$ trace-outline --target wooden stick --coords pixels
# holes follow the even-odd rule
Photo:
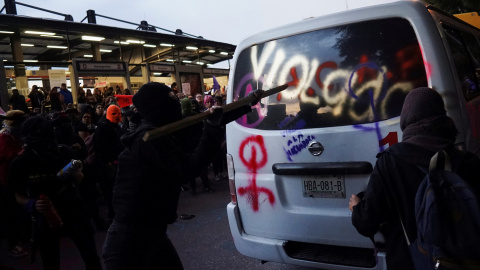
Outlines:
[[[208,118],[210,111],[206,111],[199,114],[192,116],[186,118],[160,127],[147,132],[145,134],[143,138],[144,141],[149,141],[190,126],[200,122]],[[226,112],[232,111],[241,107],[249,104],[255,101],[258,98],[254,96],[248,96],[239,100],[226,105],[222,106],[224,114]],[[261,95],[260,99],[280,92],[284,90],[288,87],[288,83],[280,86],[265,91],[261,90]]]

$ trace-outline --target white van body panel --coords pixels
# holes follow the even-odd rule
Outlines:
[[[343,188],[344,198],[320,198],[304,196],[302,188],[302,180],[310,176],[296,173],[274,173],[276,166],[283,168],[285,164],[304,166],[310,164],[376,164],[376,155],[391,144],[401,141],[400,118],[395,117],[362,124],[279,130],[256,129],[236,121],[227,125],[227,153],[233,157],[235,188],[237,203],[230,203],[227,207],[229,222],[236,247],[241,254],[263,260],[330,269],[386,269],[384,252],[378,252],[378,261],[374,267],[356,267],[291,258],[285,251],[286,242],[297,242],[333,246],[374,249],[372,242],[358,233],[351,223],[351,213],[348,207],[349,196],[364,191],[368,183],[369,173],[346,173],[337,177],[344,177]],[[296,60],[304,70],[312,69],[328,60],[305,57],[301,55],[292,58],[283,58],[276,46],[276,40],[285,39],[301,34],[334,27],[381,19],[398,18],[407,20],[413,29],[421,50],[428,86],[437,90],[444,98],[448,115],[453,118],[460,133],[456,142],[459,147],[478,153],[478,136],[473,135],[480,118],[480,113],[469,113],[452,62],[446,50],[448,46],[440,28],[440,22],[447,21],[470,32],[466,26],[453,20],[449,17],[428,9],[419,1],[400,1],[392,3],[352,10],[311,19],[270,30],[247,38],[237,46],[230,75],[227,98],[228,103],[238,99],[238,94],[235,88],[235,76],[238,71],[237,65],[242,52],[261,44],[267,44],[260,55],[252,49],[251,58],[254,73],[250,77],[264,77],[266,88],[288,83],[289,74],[287,68]],[[385,67],[378,67],[376,77],[368,82],[368,89],[372,89],[372,106],[383,106],[379,96],[389,72]],[[354,82],[360,78],[354,69],[332,69],[323,77],[325,85],[339,81],[340,87],[349,80]],[[414,86],[408,81],[399,81],[389,88],[389,93],[399,93]],[[314,141],[321,143],[324,149],[321,155],[315,156],[308,151],[308,144]],[[306,71],[297,83],[300,88],[316,78],[313,71]],[[254,108],[260,114],[264,111],[269,100],[265,100]],[[480,97],[469,100],[470,107],[479,109]],[[264,65],[270,54],[277,53],[276,58],[270,66]],[[299,93],[291,85],[285,92]],[[382,100],[386,102],[394,95],[387,94]],[[384,240],[378,233],[375,239],[380,243]],[[337,96],[346,94],[340,91]]]

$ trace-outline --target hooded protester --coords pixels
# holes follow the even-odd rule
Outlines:
[[[187,182],[189,178],[195,175],[209,163],[221,143],[222,131],[219,127],[222,119],[221,111],[211,110],[211,114],[205,124],[202,137],[199,143],[191,154],[186,154],[181,148],[181,142],[175,133],[164,135],[161,139],[145,141],[142,139],[145,133],[154,129],[182,119],[181,107],[170,88],[162,84],[154,82],[143,85],[133,97],[133,103],[143,118],[139,127],[133,131],[121,137],[126,149],[120,154],[117,177],[115,182],[113,203],[116,211],[116,216],[108,232],[104,245],[104,262],[107,270],[140,269],[184,269],[176,251],[166,233],[167,225],[173,223],[177,218],[177,207],[181,184]],[[252,110],[249,106],[244,106],[232,116],[232,120]]]
[[[111,221],[115,215],[112,203],[112,191],[117,169],[118,157],[124,147],[120,139],[123,133],[119,124],[122,120],[121,109],[115,105],[108,105],[106,118],[100,119],[94,137],[95,161],[92,167],[103,192],[108,205],[108,219]]]
[[[28,118],[22,125],[22,134],[26,145],[24,151],[12,161],[9,181],[12,186],[17,201],[32,218],[33,222],[32,236],[33,240],[32,259],[34,259],[37,249],[40,253],[44,269],[60,269],[60,238],[65,235],[69,235],[78,248],[87,269],[102,269],[96,249],[93,229],[88,211],[78,193],[76,185],[82,180],[83,176],[80,168],[72,170],[71,174],[56,175],[60,170],[70,163],[74,156],[70,148],[59,146],[56,142],[52,123],[40,115]],[[55,221],[51,218],[53,212],[59,213]],[[54,226],[52,221],[56,222]]]
[[[385,151],[377,155],[378,158],[362,200],[358,195],[351,195],[349,207],[352,212],[352,223],[360,234],[367,237],[371,237],[379,231],[385,236],[387,266],[388,270],[397,269],[414,269],[413,264],[399,216],[404,224],[406,233],[410,242],[416,240],[415,198],[417,190],[425,175],[425,174],[418,166],[428,169],[431,157],[439,150],[444,150],[452,157],[453,164],[460,176],[479,190],[480,161],[474,154],[467,152],[464,158],[460,160],[454,158],[462,155],[454,147],[456,136],[458,132],[452,119],[446,115],[443,99],[437,91],[426,87],[413,89],[407,96],[402,107],[400,119],[400,126],[403,133],[402,142],[392,145]]]

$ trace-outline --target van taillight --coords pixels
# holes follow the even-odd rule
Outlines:
[[[226,155],[227,162],[227,166],[229,182],[229,186],[231,198],[231,201],[233,204],[237,204],[237,200],[235,182],[235,172],[234,167],[233,156],[229,154]]]

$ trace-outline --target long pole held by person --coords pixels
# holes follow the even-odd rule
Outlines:
[[[205,111],[205,112],[189,117],[155,129],[145,133],[143,140],[145,141],[149,141],[171,133],[190,126],[206,119],[212,113],[209,111]],[[256,90],[253,95],[249,95],[239,100],[226,105],[222,107],[224,113],[234,110],[246,105],[251,104],[263,98],[280,92],[288,88],[288,84],[286,84],[267,90]]]

